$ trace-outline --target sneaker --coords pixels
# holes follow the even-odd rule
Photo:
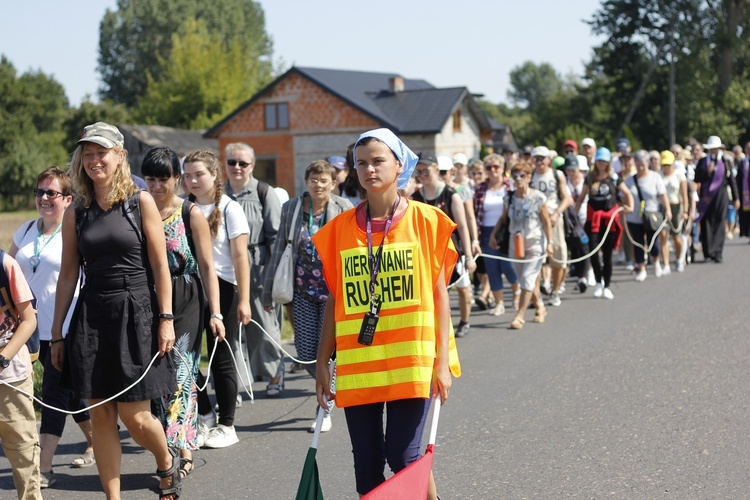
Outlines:
[[[676,269],[678,273],[680,273],[684,272],[685,268],[685,262],[682,260],[678,260]]]
[[[671,274],[671,267],[668,265],[667,265],[662,268],[662,276],[667,276]]]
[[[656,278],[659,278],[663,276],[663,269],[661,263],[657,260],[654,264],[654,273]]]
[[[588,272],[587,273],[587,278],[588,286],[592,287],[596,285],[596,280],[595,275],[592,268],[589,268]]]
[[[606,299],[612,300],[614,298],[613,294],[609,288],[605,288],[603,291],[603,297]]]
[[[646,277],[647,277],[647,273],[645,269],[639,270],[635,277],[635,281],[640,282],[645,281]]]
[[[324,417],[321,426],[321,432],[329,432],[332,428],[332,421],[330,413],[324,414]],[[316,421],[313,422],[307,432],[314,433],[316,426]]]
[[[217,426],[210,430],[207,438],[206,438],[204,446],[207,448],[224,448],[233,445],[239,441],[235,431],[234,426],[225,426],[219,423]]]
[[[587,289],[588,285],[586,278],[580,278],[578,281],[578,289],[580,293],[585,293]]]
[[[237,397],[236,398],[236,408],[238,408],[242,407],[243,400],[241,394],[238,393]]]
[[[634,271],[635,267],[633,263],[629,261],[627,263],[626,261],[625,269],[628,271]]]
[[[463,322],[462,320],[459,324],[457,329],[455,329],[454,334],[456,338],[460,338],[464,337],[469,334],[470,324],[467,322]]]
[[[216,426],[217,420],[216,412],[212,412],[206,415],[199,415],[198,420],[197,439],[197,446],[200,448],[204,446],[209,433],[212,428]]]
[[[561,305],[561,300],[558,293],[557,292],[553,292],[550,296],[548,303],[551,307],[552,306],[556,307]]]
[[[561,284],[557,291],[557,294],[560,295],[564,294],[566,290],[565,283]]]
[[[598,298],[602,297],[603,293],[603,287],[602,283],[596,283],[595,288],[593,293],[594,297]]]
[[[548,282],[543,282],[540,286],[540,290],[542,294],[546,295],[550,295],[551,293],[551,284]]]
[[[301,371],[304,369],[301,364],[297,362],[293,362],[290,367],[290,373],[296,373]]]

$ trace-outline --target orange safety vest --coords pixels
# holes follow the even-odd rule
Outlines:
[[[384,248],[375,291],[381,296],[382,306],[372,345],[358,344],[358,337],[364,315],[370,308],[370,276],[366,232],[357,226],[356,210],[347,211],[323,226],[312,239],[323,264],[324,276],[331,294],[335,299],[335,321],[337,370],[336,375],[336,405],[343,407],[410,398],[429,398],[436,354],[436,319],[433,295],[441,269],[448,281],[458,256],[450,237],[456,226],[441,210],[412,200],[401,219],[390,228]],[[452,326],[449,333],[449,364],[452,374],[457,377],[461,374]],[[373,234],[373,252],[382,243],[383,232]]]

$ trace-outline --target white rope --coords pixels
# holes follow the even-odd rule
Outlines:
[[[157,352],[152,359],[143,374],[134,382],[129,386],[118,393],[97,403],[91,405],[85,408],[74,411],[60,409],[45,403],[31,394],[0,379],[0,383],[1,383],[31,398],[42,406],[54,410],[67,414],[72,415],[78,414],[109,402],[117,398],[131,389],[143,380],[155,361],[159,357],[159,353]]]
[[[645,254],[649,254],[661,232],[665,226],[669,222],[665,217],[662,223],[652,237],[650,243],[647,248],[641,243],[636,242],[631,235],[626,220],[625,228],[626,234],[628,238],[634,246],[642,249]],[[644,227],[644,233],[645,231],[645,225]]]
[[[548,257],[557,262],[564,264],[571,264],[583,261],[596,254],[604,244],[611,230],[611,228],[616,218],[615,216],[625,209],[619,206],[610,219],[604,234],[599,243],[594,249],[584,256],[574,259],[568,259],[560,260],[550,256]],[[531,263],[541,260],[547,257],[546,255],[542,255],[528,259],[518,259],[480,253],[474,257],[475,260],[480,257],[488,258],[492,259],[524,264]]]

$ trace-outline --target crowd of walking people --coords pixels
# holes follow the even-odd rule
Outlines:
[[[614,262],[620,262],[638,282],[683,271],[696,259],[722,263],[725,238],[750,237],[750,143],[729,151],[717,136],[661,151],[632,150],[628,139],[617,140],[613,152],[589,139],[565,141],[561,155],[543,146],[507,147],[474,160],[459,152],[451,157],[416,154],[387,128],[366,132],[341,155],[313,161],[304,171],[305,191],[282,202],[284,193],[253,177],[255,155],[248,143],[229,143],[219,157],[211,151],[197,150],[180,159],[168,146],[149,150],[140,169],[147,189],[140,189],[131,171],[121,132],[100,121],[85,128],[66,171],[53,165],[39,174],[34,192],[39,217],[20,225],[7,254],[1,252],[0,392],[7,403],[0,411],[0,436],[20,498],[41,498],[40,490],[56,484],[52,460],[67,419],[62,411],[73,413],[86,441],[72,467],[96,466],[107,498],[120,498],[121,453],[118,419],[155,460],[161,498],[176,499],[193,467],[193,452],[201,448],[228,448],[239,441],[234,424],[241,383],[265,382],[267,398],[283,397],[286,365],[280,346],[284,314],[291,321],[297,359],[315,382],[320,431],[332,429],[331,401],[343,409],[353,448],[357,493],[367,493],[384,481],[384,464],[397,472],[419,457],[422,432],[433,395],[448,400],[452,377],[461,376],[455,339],[469,335],[471,314],[508,315],[510,329],[523,330],[531,307],[535,324],[547,322],[548,308],[562,306],[565,294],[592,292],[595,298],[615,299],[611,287]],[[38,434],[31,398],[16,389],[31,393],[31,356],[37,354],[43,370],[41,428]],[[216,404],[211,404],[200,362],[205,335]],[[451,320],[449,292],[457,289],[457,323]],[[37,336],[39,350],[25,342]],[[431,477],[429,498],[438,491]],[[382,425],[383,410],[394,417]]]

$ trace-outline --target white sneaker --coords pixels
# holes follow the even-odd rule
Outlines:
[[[603,286],[601,282],[600,283],[596,283],[595,288],[593,293],[594,297],[599,298],[601,298],[603,294]]]
[[[632,262],[628,261],[627,263],[626,261],[625,269],[628,271],[633,271],[635,268],[634,264]]]
[[[321,432],[327,432],[331,430],[332,426],[332,421],[330,413],[325,414],[321,425]],[[317,421],[313,421],[308,431],[308,432],[313,433],[315,432],[316,422]]]
[[[682,260],[678,260],[676,269],[678,273],[680,273],[684,272],[685,268],[685,262]]]
[[[667,265],[663,267],[662,272],[662,276],[667,276],[671,274],[671,267],[668,265]]]
[[[196,439],[198,448],[203,447],[210,431],[210,429],[216,426],[216,413],[212,411],[212,412],[206,415],[198,415],[198,425]]]
[[[654,273],[656,278],[658,278],[662,277],[663,273],[663,269],[660,260],[659,262],[658,260],[654,262]]]
[[[235,431],[234,426],[225,426],[220,424],[209,431],[209,434],[205,441],[204,447],[209,448],[224,448],[233,445],[239,441]]]
[[[557,291],[557,294],[560,295],[564,294],[566,290],[565,283],[561,284]]]
[[[606,299],[612,300],[614,298],[613,294],[609,288],[605,288],[603,292],[603,297]]]
[[[558,293],[557,292],[553,292],[550,296],[548,303],[551,307],[552,306],[556,307],[561,305],[561,300]]]
[[[647,273],[645,269],[639,270],[635,277],[635,281],[640,282],[645,281],[646,277],[647,277]]]
[[[588,286],[592,287],[596,285],[596,280],[594,272],[592,268],[589,268],[587,275]]]

